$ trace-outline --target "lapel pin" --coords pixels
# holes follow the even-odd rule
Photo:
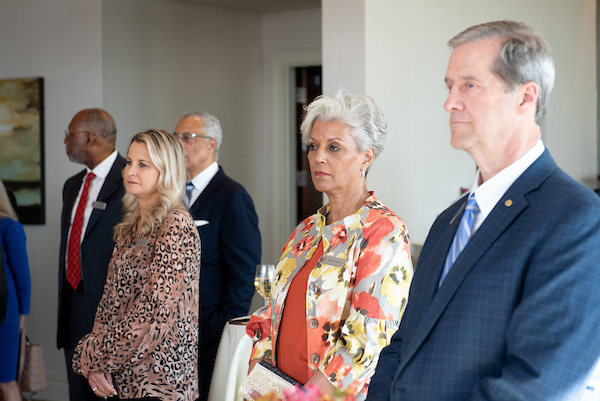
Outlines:
[[[512,206],[513,202],[511,199],[507,199],[509,200],[506,200],[504,204],[505,204],[506,207],[508,207]]]

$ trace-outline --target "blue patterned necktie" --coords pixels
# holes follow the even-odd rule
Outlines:
[[[187,208],[188,206],[188,209],[190,205],[191,193],[194,187],[193,183],[190,181],[189,181],[186,186],[186,190],[185,197],[184,201]]]
[[[468,242],[471,236],[474,219],[476,214],[480,212],[480,210],[475,198],[474,193],[469,196],[466,207],[449,251],[439,283],[439,287],[447,275],[450,269]]]

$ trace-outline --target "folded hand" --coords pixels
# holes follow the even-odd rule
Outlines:
[[[113,385],[112,375],[107,373],[97,372],[89,372],[88,378],[88,382],[93,391],[95,395],[106,398],[118,395]]]

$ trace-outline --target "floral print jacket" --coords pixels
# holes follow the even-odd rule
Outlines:
[[[72,363],[73,368],[78,374],[83,366],[94,372],[111,373],[120,399],[157,397],[163,400],[196,400],[199,394],[198,379],[199,303],[200,238],[191,216],[186,210],[178,208],[171,211],[149,237],[138,235],[132,230],[125,238],[116,244],[108,269],[108,274],[103,295],[98,307],[92,332],[83,337],[76,348]]]
[[[254,340],[251,359],[263,358],[277,361],[276,346],[278,332],[289,286],[296,275],[318,247],[319,241],[323,241],[323,256],[309,275],[306,297],[306,323],[309,365],[311,371],[321,370],[334,386],[356,395],[359,400],[365,398],[370,379],[374,373],[380,352],[390,341],[399,324],[406,305],[413,269],[410,257],[409,236],[403,221],[371,194],[358,212],[326,226],[326,217],[329,212],[329,205],[324,206],[314,215],[305,220],[292,232],[276,268],[271,301],[266,309],[254,314],[247,325],[247,332]]]

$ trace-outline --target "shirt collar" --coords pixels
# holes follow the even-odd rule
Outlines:
[[[113,165],[116,159],[118,154],[117,150],[115,150],[101,162],[92,170],[86,167],[87,173],[92,172],[96,175],[95,176],[103,180],[105,179]]]
[[[200,193],[205,189],[208,184],[217,173],[219,169],[218,163],[215,161],[191,180],[193,184],[195,189],[199,190]]]
[[[541,156],[544,151],[545,147],[541,139],[520,158],[480,185],[479,186],[480,172],[478,169],[471,192],[475,194],[476,200],[481,212],[480,213],[482,217],[487,216],[514,182]]]

